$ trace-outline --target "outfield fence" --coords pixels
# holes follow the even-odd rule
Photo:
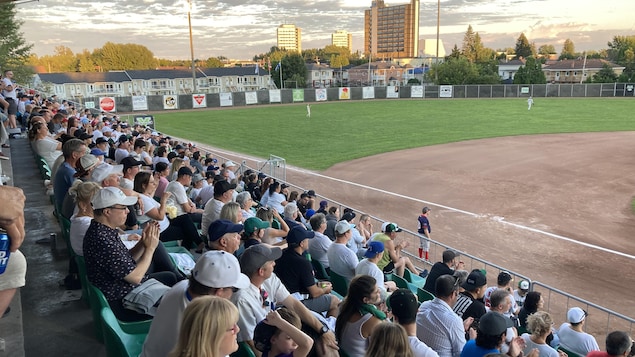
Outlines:
[[[521,280],[529,281],[531,290],[541,292],[545,302],[544,310],[550,313],[555,321],[566,321],[566,314],[569,308],[576,306],[585,309],[589,314],[585,326],[585,330],[595,336],[597,340],[601,342],[609,332],[617,330],[626,331],[632,335],[635,331],[635,319],[624,315],[541,282],[535,281],[530,277],[459,250],[448,245],[434,240],[430,240],[429,262],[419,258],[417,252],[420,236],[415,232],[404,229],[398,240],[404,240],[412,244],[402,253],[410,258],[414,265],[421,270],[430,268],[434,262],[441,261],[443,251],[450,249],[457,251],[465,265],[465,270],[484,269],[488,277],[488,281],[493,282],[501,271],[508,271],[514,278],[515,285]],[[329,204],[338,206],[340,213],[346,208],[354,209],[357,218],[362,214],[368,214],[373,222],[373,227],[380,227],[386,220],[368,213],[361,209],[318,194],[315,201],[327,200]],[[261,168],[271,165],[276,166],[279,162],[284,162],[283,158],[272,155],[269,163],[261,166],[262,162],[252,158],[242,162],[241,167],[261,172]],[[305,193],[308,189],[292,182],[286,182],[286,162],[283,170],[272,170],[270,176],[289,185],[290,189]],[[219,153],[218,149],[206,147],[196,144],[201,150],[215,153],[215,157],[226,161],[231,159]],[[253,167],[247,164],[250,160],[254,163]],[[445,234],[451,239],[452,233]],[[180,141],[185,139],[174,138]]]

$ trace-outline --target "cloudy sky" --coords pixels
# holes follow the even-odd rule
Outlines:
[[[518,36],[523,32],[535,45],[553,44],[559,52],[565,39],[570,38],[574,43],[577,51],[605,49],[614,35],[635,35],[635,0],[610,0],[605,3],[588,0],[441,0],[441,16],[440,37],[448,53],[455,44],[460,46],[463,35],[470,24],[480,35],[486,47],[495,49],[513,47]],[[18,16],[25,20],[22,27],[26,40],[34,44],[33,51],[39,55],[52,54],[55,46],[64,45],[76,52],[98,48],[108,41],[119,43],[135,43],[145,45],[159,58],[184,59],[190,58],[186,0],[120,0],[100,1],[78,0],[41,0],[18,5]],[[317,48],[330,44],[330,34],[339,28],[352,33],[354,49],[361,49],[363,42],[363,10],[370,8],[371,0],[193,0],[192,18],[195,57],[203,59],[220,55],[237,59],[250,59],[276,45],[276,27],[283,23],[292,23],[302,29],[302,49]],[[421,0],[420,37],[434,39],[436,35],[437,1]],[[385,0],[386,4],[401,4],[408,0]]]

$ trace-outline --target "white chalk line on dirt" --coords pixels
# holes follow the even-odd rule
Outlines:
[[[423,200],[415,198],[354,182],[328,176],[308,170],[287,165],[286,168],[303,174],[311,175],[362,188],[425,204],[430,205],[477,218],[482,218],[486,216],[471,212],[433,202]],[[598,250],[630,259],[635,260],[635,256],[589,243],[578,241],[574,239],[534,228],[504,220],[504,217],[496,216],[489,219],[523,230],[544,235],[556,239],[583,246],[589,248]],[[197,142],[197,146],[216,152],[228,155],[237,156],[253,161],[261,161],[264,159],[252,157],[242,154],[201,146]]]

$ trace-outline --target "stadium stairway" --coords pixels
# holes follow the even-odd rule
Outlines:
[[[65,245],[60,233],[60,227],[53,215],[54,208],[47,195],[29,143],[25,137],[10,140],[11,149],[3,149],[4,154],[11,157],[11,161],[2,161],[3,174],[11,178],[8,184],[22,188],[27,198],[25,207],[26,237],[21,249],[27,260],[27,270],[26,285],[16,295],[11,304],[11,310],[8,316],[0,320],[0,338],[5,339],[5,351],[0,351],[0,357],[9,356],[81,356],[106,357],[106,349],[94,336],[91,310],[80,298],[81,290],[68,291],[58,285],[66,276],[68,269],[68,258]],[[50,233],[57,233],[57,239],[51,244],[37,244],[37,240],[49,237]]]

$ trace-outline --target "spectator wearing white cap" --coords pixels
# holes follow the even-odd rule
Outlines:
[[[345,220],[340,220],[335,227],[335,232],[336,238],[327,251],[327,257],[329,261],[329,268],[335,273],[345,278],[348,284],[355,275],[355,270],[359,262],[359,261],[355,253],[346,246],[352,235],[352,224]],[[378,285],[380,285],[382,281],[378,281]]]
[[[518,284],[518,289],[514,290],[513,295],[514,299],[516,303],[519,308],[522,308],[528,292],[529,292],[530,285],[529,281],[525,280],[521,280]]]
[[[224,251],[210,251],[203,254],[198,260],[192,271],[191,277],[176,284],[163,296],[161,303],[152,323],[140,357],[165,357],[175,346],[178,338],[182,317],[185,309],[192,300],[202,296],[213,295],[228,299],[232,297],[234,291],[238,289],[246,289],[250,284],[248,277],[241,273],[238,260],[231,254]]]
[[[563,323],[558,330],[558,336],[560,340],[560,345],[564,348],[581,356],[585,356],[592,351],[598,351],[600,350],[596,340],[593,336],[583,331],[583,328],[586,322],[587,312],[578,307],[573,307],[568,310],[567,315],[567,322]]]
[[[227,170],[229,174],[228,181],[231,181],[237,178],[236,177],[235,171],[237,166],[233,161],[229,160],[222,164],[222,167]]]

